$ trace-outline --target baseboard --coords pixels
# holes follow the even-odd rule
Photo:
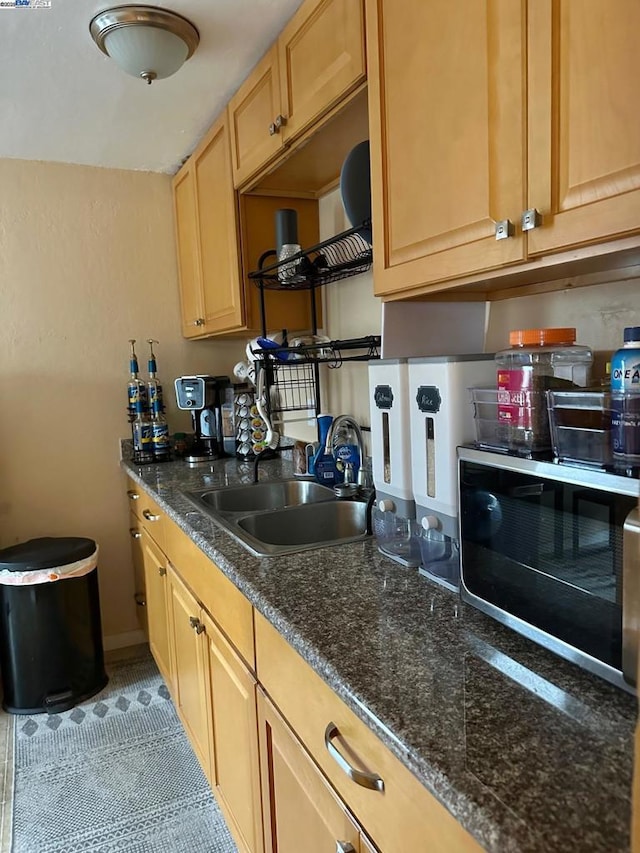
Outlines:
[[[142,630],[140,629],[134,631],[113,635],[103,637],[103,647],[105,651],[109,651],[135,645],[143,644],[147,642],[146,636]]]

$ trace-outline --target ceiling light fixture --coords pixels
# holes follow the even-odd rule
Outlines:
[[[158,7],[141,5],[111,7],[99,13],[90,21],[90,33],[100,50],[113,59],[120,68],[129,74],[144,79],[149,85],[154,80],[168,77],[175,73],[194,52],[199,42],[199,33],[193,24],[185,18],[175,13]]]

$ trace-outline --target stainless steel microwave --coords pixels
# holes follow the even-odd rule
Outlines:
[[[635,692],[640,632],[640,549],[639,480],[602,471],[554,464],[463,447],[458,449],[459,471],[459,509],[462,598],[499,621],[571,661],[631,692]]]

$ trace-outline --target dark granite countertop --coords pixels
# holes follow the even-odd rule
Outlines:
[[[191,504],[181,492],[236,482],[252,482],[252,466],[231,459],[193,468],[180,461],[141,467],[125,461],[121,465],[224,572],[333,689],[487,850],[550,853],[629,850],[630,799],[636,702],[634,698],[508,630],[417,573],[381,556],[372,541],[271,558],[257,558]],[[276,460],[261,464],[261,480],[292,475],[289,462]]]

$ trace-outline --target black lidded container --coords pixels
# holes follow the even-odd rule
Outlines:
[[[97,571],[96,566],[84,575],[39,583],[22,585],[0,584],[0,662],[2,673],[4,711],[16,714],[55,713],[65,711],[98,692],[107,684],[102,641]],[[0,550],[0,571],[24,572],[58,568],[91,557],[96,549],[95,541],[85,538],[38,538]]]

